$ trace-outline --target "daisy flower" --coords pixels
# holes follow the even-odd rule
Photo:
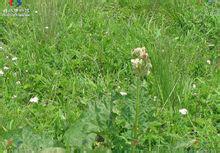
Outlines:
[[[16,61],[17,59],[17,57],[13,57],[12,60],[12,61]]]
[[[188,114],[188,110],[184,108],[180,109],[179,112],[183,115],[184,115]]]
[[[209,60],[207,60],[207,64],[209,64],[210,66],[211,62],[210,60]]]
[[[34,103],[38,103],[39,100],[37,96],[33,97],[29,100],[29,102]]]
[[[5,70],[9,70],[9,67],[6,66],[5,65],[3,69]]]
[[[126,96],[127,94],[128,93],[122,91],[120,92],[121,96]]]

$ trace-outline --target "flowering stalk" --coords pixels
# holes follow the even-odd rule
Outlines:
[[[137,48],[132,51],[132,56],[133,54],[134,59],[131,59],[131,61],[135,76],[136,76],[136,86],[137,84],[136,93],[135,111],[135,115],[133,129],[133,135],[132,148],[132,152],[135,152],[135,149],[139,142],[138,142],[139,124],[139,120],[141,109],[140,111],[141,97],[141,81],[145,76],[149,75],[151,67],[151,63],[147,53],[145,47],[141,47],[143,48]]]
[[[135,106],[135,114],[134,129],[134,139],[136,139],[137,141],[139,126],[139,122],[140,108],[140,100],[141,86],[140,78],[137,77],[137,81],[136,79],[137,85],[137,90],[136,97],[137,95]]]

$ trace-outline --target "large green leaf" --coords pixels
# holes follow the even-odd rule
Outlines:
[[[89,105],[87,110],[81,117],[65,134],[65,141],[68,146],[75,147],[81,149],[92,149],[92,145],[94,144],[95,140],[96,137],[98,133],[103,133],[107,127],[107,123],[110,113],[110,112],[107,106],[102,103],[97,104],[95,103],[90,105]]]

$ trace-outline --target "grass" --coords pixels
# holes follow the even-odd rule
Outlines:
[[[31,9],[29,17],[10,17],[0,16],[0,69],[4,71],[4,75],[0,77],[0,152],[53,152],[55,148],[61,152],[78,152],[82,151],[91,152],[191,152],[220,152],[219,144],[220,82],[220,52],[219,39],[220,29],[219,2],[210,3],[193,0],[178,1],[170,0],[165,1],[159,0],[93,0],[89,1],[83,0],[44,1],[24,0],[22,7]],[[150,75],[141,80],[137,88],[136,80],[131,63],[131,49],[144,46],[147,50],[152,66]],[[138,130],[133,138],[133,128],[135,120],[138,124]],[[180,115],[179,110],[185,107],[188,111],[188,115]],[[36,95],[39,99],[38,103],[32,103],[28,101]],[[0,11],[10,6],[5,2],[0,7]],[[128,94],[125,96],[119,95],[122,91]],[[8,66],[9,70],[4,70],[4,66]],[[18,57],[14,62],[12,57]],[[136,99],[140,99],[137,106]],[[135,110],[139,107],[138,114]]]

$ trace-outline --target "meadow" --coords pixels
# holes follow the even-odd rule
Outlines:
[[[220,1],[213,2],[194,0],[53,0],[23,0],[21,6],[10,7],[7,0],[0,4],[0,153],[70,153],[74,152],[95,153],[121,153],[156,152],[160,153],[181,152],[215,153],[220,152],[220,13]],[[3,14],[13,8],[18,9],[25,9],[29,16],[7,16]]]

